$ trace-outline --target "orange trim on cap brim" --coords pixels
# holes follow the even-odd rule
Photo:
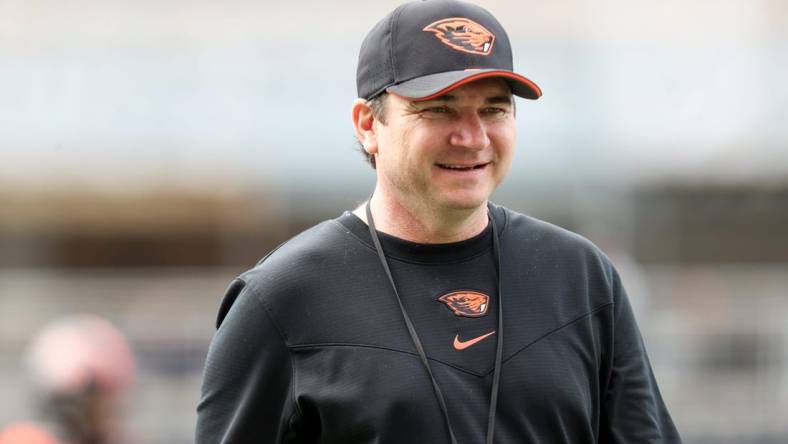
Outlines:
[[[400,94],[394,94],[415,101],[426,101],[436,98],[464,85],[477,80],[490,77],[504,77],[516,80],[527,85],[536,93],[536,97],[533,99],[538,99],[542,94],[541,90],[536,84],[525,77],[509,71],[488,71],[467,77],[455,83],[450,85],[435,93],[425,97],[421,97],[417,98],[404,96]]]

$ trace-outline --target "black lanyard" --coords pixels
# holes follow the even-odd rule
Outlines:
[[[406,325],[414,345],[417,350],[422,363],[430,377],[434,391],[445,420],[452,444],[458,444],[452,427],[445,400],[429,364],[421,342],[401,300],[376,231],[370,208],[370,200],[366,204],[366,214],[369,230],[379,258],[389,280],[400,308]],[[493,444],[497,402],[499,388],[503,343],[502,287],[500,245],[497,228],[493,217],[488,208],[488,216],[493,232],[493,244],[498,282],[498,322],[496,338],[496,353],[488,419],[488,426],[486,440],[486,444]]]

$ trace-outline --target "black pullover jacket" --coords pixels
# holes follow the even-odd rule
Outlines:
[[[429,378],[415,350],[365,224],[349,212],[336,219],[326,221],[295,237],[231,283],[220,309],[216,334],[209,349],[198,413],[196,443],[449,444],[447,428]],[[499,229],[505,329],[495,440],[496,444],[677,443],[681,441],[661,397],[633,313],[619,278],[607,257],[586,239],[554,226],[495,205],[489,207]],[[405,307],[414,323],[448,407],[448,412],[459,444],[481,444],[485,439],[496,339],[498,292],[490,226],[478,236],[458,243],[433,245],[415,244],[380,233],[381,241]],[[489,295],[473,306],[443,302],[442,296],[454,294]]]

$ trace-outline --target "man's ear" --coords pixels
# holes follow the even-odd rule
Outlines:
[[[378,151],[377,136],[375,132],[375,117],[372,109],[365,100],[359,98],[354,101],[352,108],[352,118],[357,139],[362,145],[365,151],[369,154],[376,154]]]

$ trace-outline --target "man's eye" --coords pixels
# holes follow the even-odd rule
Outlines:
[[[484,109],[483,108],[482,112],[488,114],[502,114],[507,112],[507,110],[503,108],[493,107],[489,107]]]

